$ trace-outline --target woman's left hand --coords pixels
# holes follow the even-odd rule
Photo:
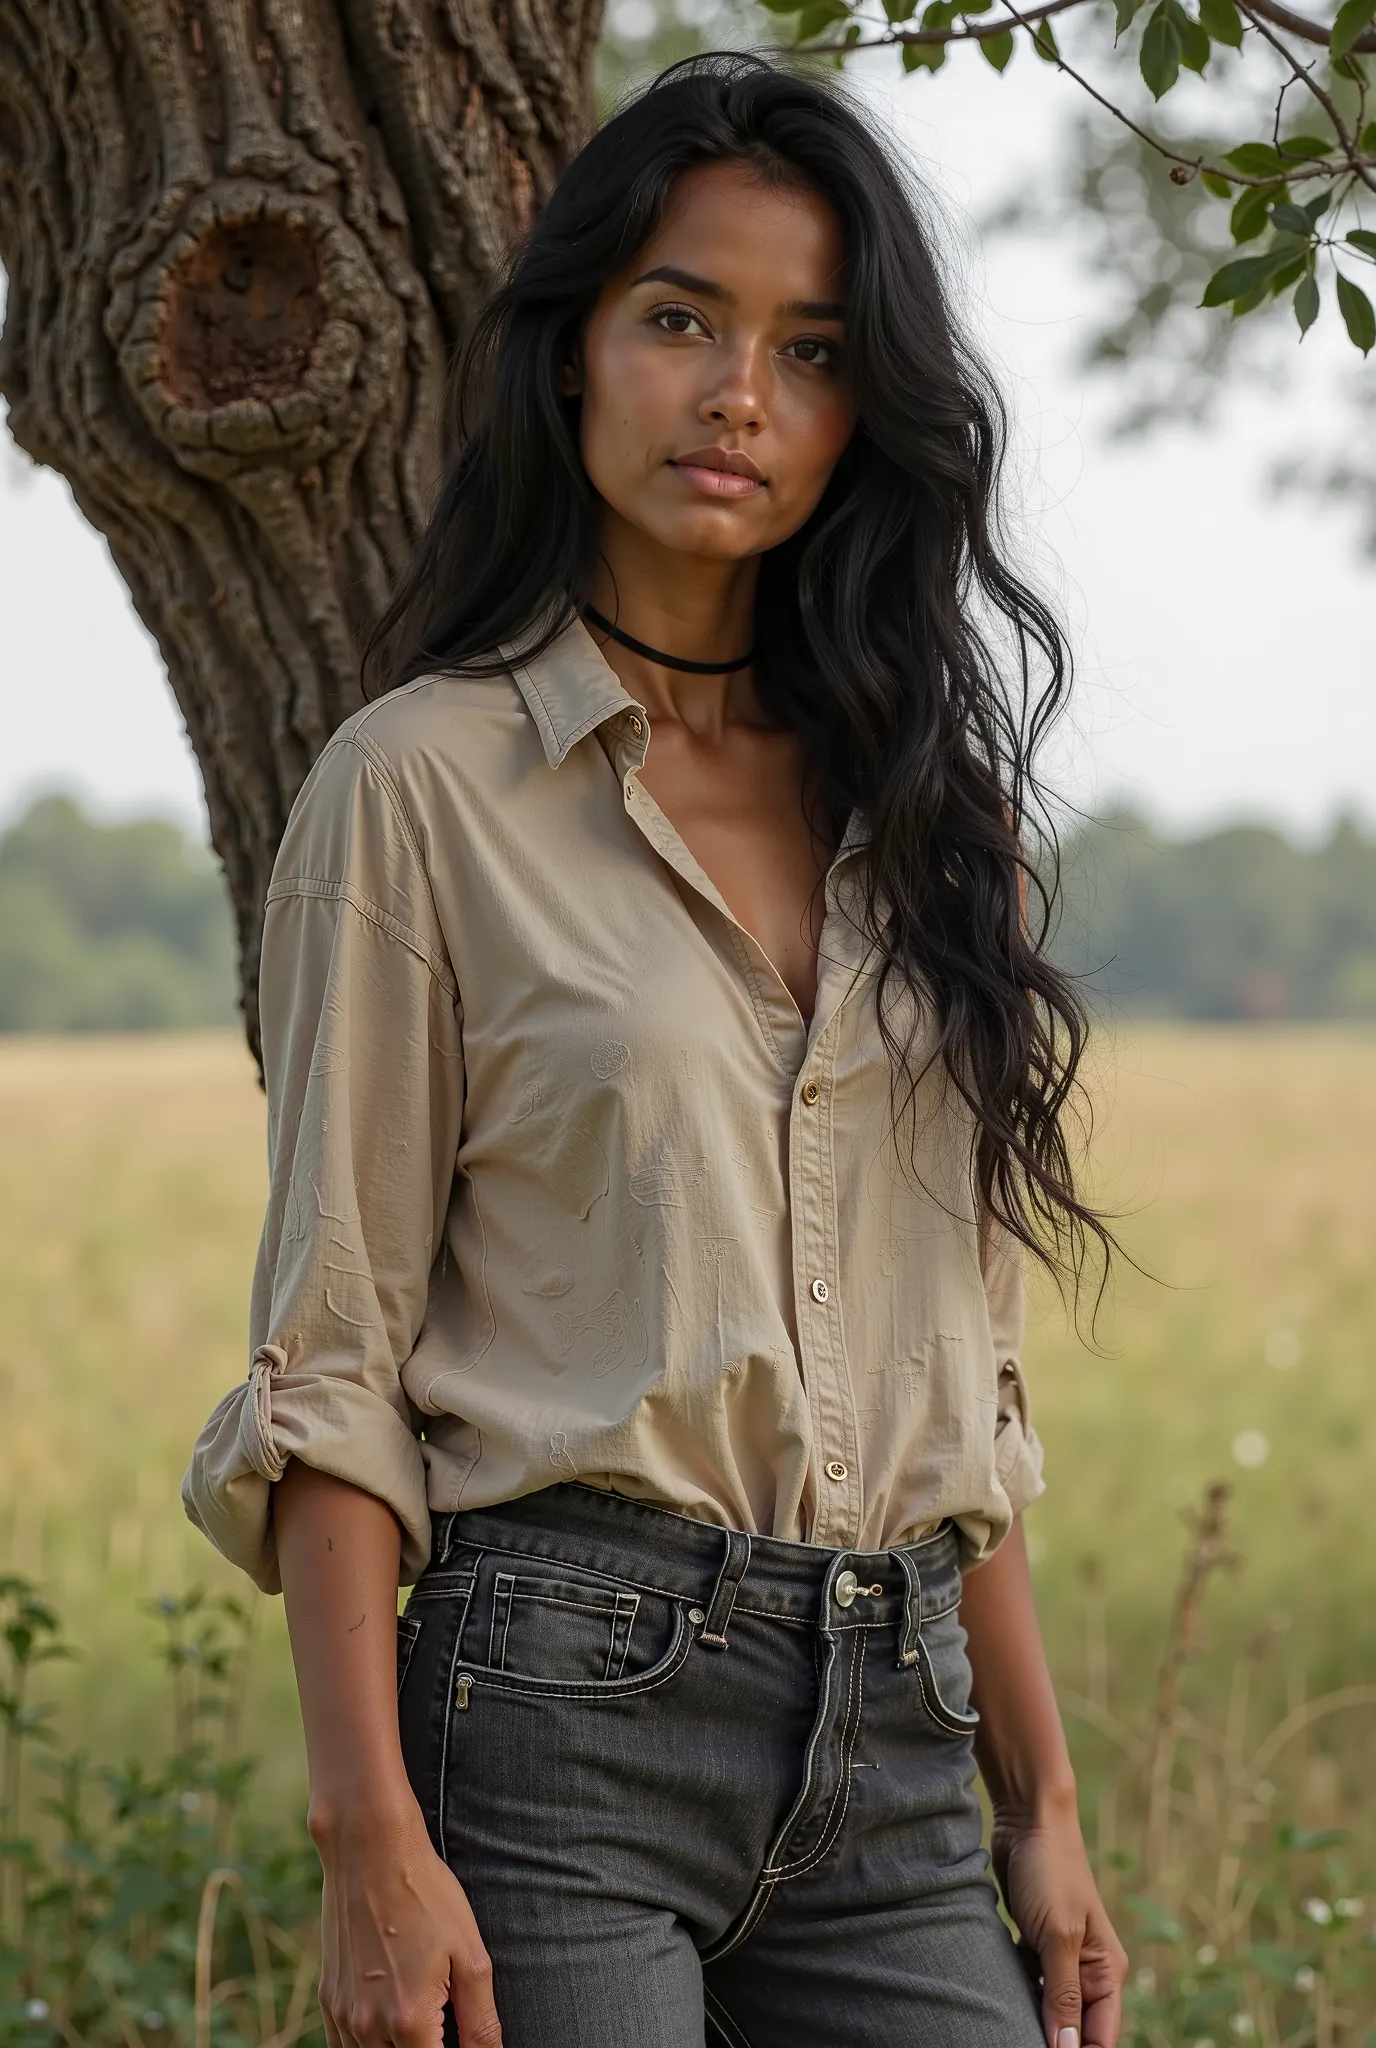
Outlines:
[[[1039,1981],[1048,2048],[1116,2048],[1120,2033],[1122,1992],[1129,1961],[1110,1923],[1090,1869],[1077,1817],[1069,1813],[1052,1819],[995,1816],[992,1846],[994,1867],[1007,1908],[1019,1928],[1024,1956]]]

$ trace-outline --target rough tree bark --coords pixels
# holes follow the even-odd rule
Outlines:
[[[503,253],[591,124],[596,0],[0,0],[0,254],[10,277],[0,376],[17,442],[67,478],[82,512],[102,533],[161,652],[204,779],[210,829],[237,916],[247,1037],[258,1055],[256,985],[263,898],[286,816],[312,760],[359,701],[357,653],[422,522],[442,457],[441,378]]]

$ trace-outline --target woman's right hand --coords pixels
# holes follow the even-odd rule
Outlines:
[[[502,2035],[493,1997],[491,1966],[465,1892],[431,1844],[420,1809],[413,1802],[385,1819],[356,1823],[312,1818],[311,1829],[324,1867],[320,2000],[329,2048],[440,2048],[445,2004],[454,2005],[460,2048],[500,2048]]]

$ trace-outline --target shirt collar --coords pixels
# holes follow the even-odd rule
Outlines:
[[[612,717],[632,713],[648,716],[626,691],[580,619],[575,617],[542,652],[526,658],[517,643],[504,643],[500,650],[537,726],[551,767],[559,767],[579,741]]]
[[[636,713],[648,723],[648,712],[626,691],[579,617],[575,617],[542,652],[526,658],[518,642],[503,643],[500,651],[538,728],[550,766],[558,768],[579,741],[613,717]],[[870,836],[867,822],[858,811],[852,813],[832,867],[833,874],[865,851]],[[538,640],[539,621],[529,638]]]

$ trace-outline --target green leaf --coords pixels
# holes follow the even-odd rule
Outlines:
[[[911,18],[916,6],[916,0],[884,0],[885,11],[887,18],[891,23],[898,24]]]
[[[761,4],[765,6],[771,12],[782,15],[794,14],[801,11],[802,6],[806,4],[806,0],[761,0]]]
[[[1059,51],[1050,22],[1044,19],[1037,27],[1032,37],[1032,45],[1037,56],[1047,63],[1058,63]]]
[[[802,43],[811,40],[836,21],[847,18],[849,10],[844,0],[809,0],[798,19],[795,31],[795,42]]]
[[[903,46],[903,69],[909,73],[923,68],[933,71],[939,69],[945,60],[947,48],[946,43],[924,44],[905,42]]]
[[[1257,238],[1267,226],[1271,204],[1284,188],[1256,186],[1247,188],[1236,201],[1230,216],[1230,225],[1234,240],[1240,244]]]
[[[1280,250],[1272,249],[1258,256],[1236,259],[1225,264],[1209,279],[1200,302],[1201,308],[1222,305],[1264,289],[1276,272],[1294,259],[1292,247],[1284,247]]]
[[[1273,276],[1266,287],[1268,296],[1277,297],[1301,280],[1309,266],[1309,260],[1305,255],[1293,260]]]
[[[1318,283],[1311,269],[1300,281],[1294,297],[1294,312],[1302,335],[1307,332],[1317,319],[1320,308],[1320,297]]]
[[[1376,120],[1366,126],[1359,139],[1359,149],[1363,152],[1369,154],[1376,154]]]
[[[1011,31],[1001,31],[997,35],[981,38],[979,42],[980,51],[987,61],[996,71],[1001,72],[1005,69],[1013,54],[1014,46],[1014,39]]]
[[[1203,171],[1201,175],[1201,181],[1207,190],[1214,196],[1221,199],[1228,199],[1232,197],[1233,188],[1229,180],[1213,171]]]
[[[1130,1895],[1125,1900],[1138,1922],[1142,1940],[1152,1942],[1176,1943],[1183,1938],[1183,1930],[1178,1920],[1156,1901],[1144,1895]]]
[[[1330,49],[1334,59],[1344,57],[1376,16],[1376,0],[1345,0],[1336,16],[1330,38]]]
[[[1227,153],[1224,160],[1240,172],[1250,176],[1262,176],[1281,173],[1285,168],[1279,155],[1269,144],[1252,142],[1244,144]]]
[[[1336,272],[1337,301],[1351,341],[1366,356],[1376,344],[1376,312],[1366,294],[1340,272]]]
[[[1203,73],[1211,53],[1210,38],[1202,26],[1179,5],[1177,0],[1167,0],[1181,47],[1181,63],[1197,73]]]
[[[1278,230],[1308,239],[1313,233],[1313,223],[1306,209],[1289,202],[1276,205],[1271,214],[1272,226]]]
[[[1333,141],[1308,134],[1296,134],[1281,139],[1280,146],[1281,153],[1286,156],[1303,157],[1323,157],[1332,153],[1334,146]]]
[[[1305,203],[1302,209],[1312,224],[1316,223],[1332,202],[1333,194],[1331,188],[1320,193]]]
[[[1251,1961],[1261,1973],[1274,1981],[1287,1985],[1292,1985],[1296,1970],[1309,1961],[1309,1952],[1272,1943],[1255,1943],[1251,1949]]]
[[[1213,41],[1233,47],[1241,47],[1243,33],[1242,20],[1233,0],[1199,0],[1199,19],[1204,29]]]
[[[1154,98],[1158,100],[1173,87],[1178,77],[1181,54],[1181,40],[1167,0],[1159,0],[1144,33],[1139,58],[1141,73]]]
[[[1369,230],[1355,229],[1347,232],[1345,239],[1347,243],[1365,254],[1376,257],[1376,233]]]

